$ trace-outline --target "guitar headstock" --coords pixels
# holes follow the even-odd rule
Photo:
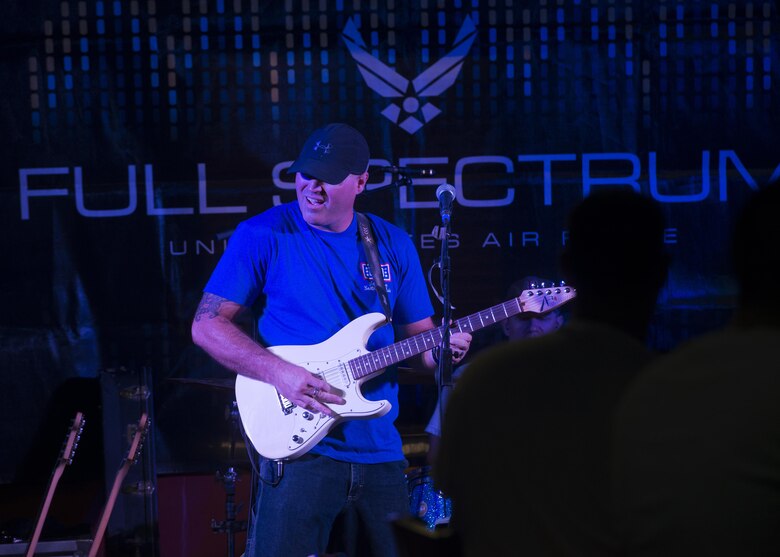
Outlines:
[[[528,312],[541,314],[558,308],[576,297],[576,289],[562,282],[555,284],[541,283],[537,285],[532,283],[530,288],[522,291],[520,295],[517,299],[520,303],[521,311],[524,313]]]
[[[59,460],[68,465],[72,464],[75,453],[82,434],[85,421],[83,413],[79,411],[76,414],[72,422],[60,453]]]
[[[135,431],[132,434],[132,438],[128,452],[125,461],[135,464],[140,456],[141,450],[150,426],[150,421],[146,412],[144,412],[141,416],[138,423],[135,427]]]

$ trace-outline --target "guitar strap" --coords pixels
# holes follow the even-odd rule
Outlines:
[[[392,321],[388,295],[385,286],[377,249],[370,222],[366,216],[362,213],[356,212],[362,242],[367,255],[376,287],[376,291],[379,297],[388,323]]]

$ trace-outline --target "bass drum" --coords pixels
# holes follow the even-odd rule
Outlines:
[[[407,483],[410,500],[410,513],[424,522],[429,529],[434,529],[437,525],[448,524],[452,513],[452,501],[434,487],[432,477],[430,473],[430,465],[412,469],[407,475]]]

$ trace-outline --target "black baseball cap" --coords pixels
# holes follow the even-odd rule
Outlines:
[[[363,135],[353,127],[343,123],[332,123],[316,130],[308,137],[298,157],[288,169],[288,173],[300,172],[330,184],[337,184],[341,182],[350,174],[362,174],[367,170],[369,162],[369,150],[367,142]]]

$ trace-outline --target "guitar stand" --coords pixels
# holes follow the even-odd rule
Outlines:
[[[216,479],[222,482],[226,497],[225,504],[225,520],[219,521],[212,519],[211,524],[212,531],[220,533],[227,533],[227,557],[235,557],[235,533],[247,530],[247,521],[244,520],[240,521],[236,520],[236,513],[237,509],[234,501],[235,493],[235,485],[238,478],[238,475],[234,467],[230,466],[224,474],[217,470]],[[231,429],[230,452],[230,462],[233,462],[234,456],[236,432],[238,425],[239,416],[237,403],[233,400],[230,412]]]

